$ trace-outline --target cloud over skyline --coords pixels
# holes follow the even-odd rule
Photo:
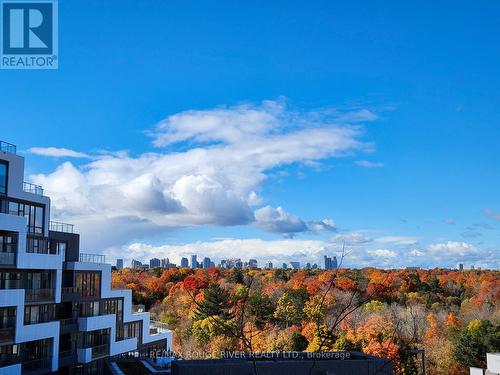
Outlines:
[[[123,244],[140,237],[141,230],[134,229],[139,221],[145,233],[160,232],[171,229],[205,225],[220,226],[253,225],[265,231],[291,237],[300,232],[318,232],[335,230],[331,219],[311,218],[305,220],[280,206],[275,208],[267,204],[258,193],[271,170],[295,164],[307,166],[328,159],[371,150],[374,146],[363,140],[364,132],[361,122],[374,120],[378,117],[366,109],[340,112],[330,108],[308,111],[290,109],[284,100],[202,110],[189,110],[170,116],[148,132],[158,150],[133,156],[122,152],[94,155],[89,163],[78,166],[69,161],[62,162],[53,173],[32,175],[30,180],[43,186],[51,196],[55,218],[81,224],[85,231],[91,232],[118,221],[122,227],[131,227],[119,236],[99,239],[104,247]],[[37,151],[39,155],[76,157],[79,153],[65,149],[47,148]],[[181,151],[170,149],[177,144],[182,144]],[[87,240],[96,248],[95,240]]]

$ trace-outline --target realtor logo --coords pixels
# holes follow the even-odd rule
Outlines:
[[[58,29],[57,18],[57,2],[53,0],[25,1],[6,0],[1,0],[1,39],[0,68],[5,69],[58,69],[58,45],[57,34]]]

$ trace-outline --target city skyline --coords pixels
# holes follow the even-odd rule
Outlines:
[[[154,2],[138,11],[135,2],[123,1],[119,8],[107,3],[60,4],[60,69],[52,71],[1,71],[0,86],[5,87],[0,104],[2,139],[18,145],[18,152],[26,158],[28,181],[42,186],[51,197],[54,219],[73,223],[82,235],[82,246],[89,251],[127,260],[168,257],[174,262],[198,249],[212,259],[231,257],[243,251],[250,257],[261,259],[266,255],[275,262],[312,261],[320,264],[324,254],[338,253],[345,242],[351,251],[343,263],[349,267],[457,267],[459,262],[485,268],[499,268],[500,178],[497,150],[500,129],[498,64],[500,57],[496,44],[499,34],[496,17],[500,4],[459,4],[419,5],[388,1],[382,13],[376,4],[348,4],[317,2],[313,4],[285,4],[249,5],[242,10],[221,2],[208,7]],[[131,19],[147,27],[123,31],[122,19]],[[94,26],[88,33],[80,32],[91,19]]]

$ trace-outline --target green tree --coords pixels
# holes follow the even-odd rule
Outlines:
[[[492,324],[489,320],[474,320],[469,323],[467,328],[460,334],[456,343],[453,353],[456,360],[465,367],[486,367],[486,353],[491,352],[498,352],[500,349],[500,326]]]
[[[249,297],[248,304],[248,310],[251,316],[253,316],[255,324],[257,328],[262,329],[272,318],[274,309],[271,301],[269,297],[265,296],[260,293],[255,293]]]
[[[301,322],[303,315],[304,304],[307,299],[307,291],[303,289],[298,289],[296,290],[288,291],[283,294],[278,301],[274,316],[282,326],[288,327],[288,326],[296,324],[298,325],[302,323]]]
[[[227,280],[232,283],[239,284],[243,284],[244,280],[244,276],[242,270],[235,267],[227,277]]]
[[[204,291],[204,298],[198,305],[193,320],[202,320],[211,317],[220,317],[221,319],[228,320],[232,318],[232,316],[228,309],[230,309],[229,294],[216,283],[211,283]]]

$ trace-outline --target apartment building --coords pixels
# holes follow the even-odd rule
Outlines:
[[[44,195],[43,187],[24,182],[24,158],[16,154],[16,146],[0,140],[0,374],[43,374],[58,371],[62,374],[101,374],[106,358],[148,352],[152,350],[170,350],[172,342],[172,333],[161,324],[151,321],[148,312],[133,313],[132,290],[111,290],[111,265],[105,263],[104,256],[81,253],[79,247],[79,235],[73,232],[72,224],[50,222],[50,198]]]

